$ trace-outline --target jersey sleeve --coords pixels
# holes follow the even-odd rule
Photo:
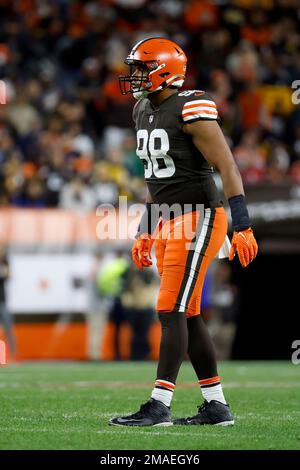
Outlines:
[[[218,120],[218,113],[216,105],[214,101],[205,93],[201,98],[196,98],[196,96],[191,96],[189,100],[185,102],[182,108],[182,114],[181,116],[184,123],[192,123],[199,120]]]

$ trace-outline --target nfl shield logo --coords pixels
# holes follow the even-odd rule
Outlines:
[[[149,118],[149,123],[151,124],[153,120],[154,116],[152,115],[150,115]]]

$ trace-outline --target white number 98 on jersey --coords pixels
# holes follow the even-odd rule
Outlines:
[[[155,129],[149,134],[146,129],[140,129],[137,133],[137,148],[136,152],[140,159],[145,161],[145,180],[152,177],[161,178],[167,178],[173,176],[176,170],[174,162],[171,156],[167,153],[170,148],[168,133],[163,129]],[[163,168],[159,168],[159,160],[163,160],[164,166]]]

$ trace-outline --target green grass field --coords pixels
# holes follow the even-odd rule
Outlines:
[[[162,428],[125,428],[108,426],[107,422],[111,417],[136,411],[140,404],[148,399],[157,367],[154,363],[112,363],[96,364],[74,363],[45,363],[14,365],[0,368],[0,398],[1,406],[0,417],[0,449],[100,449],[105,450],[128,449],[158,450],[245,449],[300,449],[300,366],[282,362],[264,362],[252,363],[233,362],[220,364],[220,370],[227,399],[235,414],[237,424],[233,427],[219,427],[177,426]],[[172,412],[174,417],[194,414],[202,400],[191,366],[186,362],[182,367],[173,401]]]

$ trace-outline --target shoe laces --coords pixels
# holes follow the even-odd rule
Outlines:
[[[205,411],[207,410],[207,405],[208,407],[209,403],[206,399],[199,407],[198,405],[198,413],[202,413],[200,412]]]
[[[205,400],[202,404],[198,406],[198,414],[201,413],[201,412],[206,410],[208,404],[209,403]],[[187,421],[192,420],[196,417],[194,416],[190,416],[192,417],[187,417],[186,419]]]
[[[150,410],[152,407],[152,403],[153,402],[149,401],[140,406],[140,410],[133,414],[132,417],[137,419],[141,417],[142,416],[149,415]]]

